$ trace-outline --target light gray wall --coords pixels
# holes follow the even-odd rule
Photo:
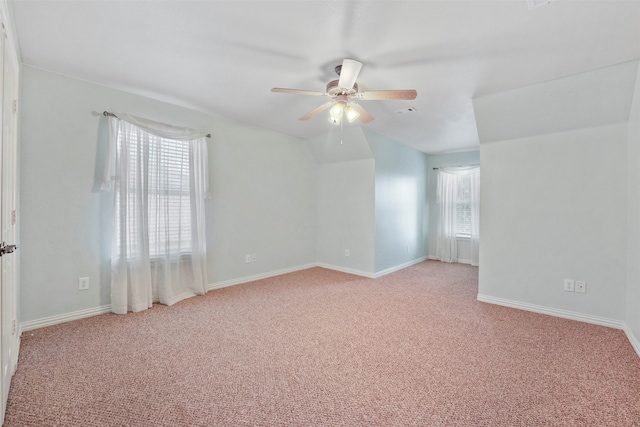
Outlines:
[[[481,221],[479,294],[618,320],[624,319],[626,276],[627,171],[627,124],[612,125],[481,145]],[[587,281],[587,294],[581,294],[562,291],[564,278]]]
[[[316,164],[303,140],[274,132],[227,122],[209,125],[214,129],[214,140],[209,151],[212,191],[212,199],[208,205],[208,250],[210,282],[217,282],[314,263],[316,258]],[[244,255],[252,253],[257,255],[256,263],[246,264]]]
[[[366,137],[361,127],[347,126],[340,128],[314,138],[307,139],[306,143],[318,164],[317,173],[317,261],[322,265],[332,268],[364,275],[372,275],[374,271],[374,191],[375,185],[374,158]],[[349,250],[349,257],[344,253]]]
[[[378,273],[427,256],[427,224],[428,202],[427,197],[428,157],[425,153],[415,150],[387,137],[367,130],[365,134],[375,158],[375,272]]]
[[[429,257],[435,259],[436,255],[436,246],[437,242],[436,238],[439,219],[439,206],[436,202],[437,188],[437,172],[434,168],[453,166],[480,165],[480,150],[470,151],[430,155],[428,167],[429,177],[428,191],[429,207],[429,215],[428,228],[429,232],[428,247]],[[460,262],[471,263],[471,248],[469,239],[458,239],[458,258]],[[481,187],[482,185],[482,176],[481,178]]]
[[[626,324],[635,338],[636,343],[640,343],[640,69],[636,78],[634,94],[634,99],[628,125],[628,190],[627,241],[627,277],[626,300]]]
[[[375,266],[374,249],[374,240],[375,220],[374,216],[375,196],[375,161],[370,159],[319,165],[317,169],[317,256],[318,262],[339,269],[365,275],[373,275]],[[350,251],[350,256],[345,255],[346,248]]]
[[[209,279],[211,283],[316,262],[316,165],[305,143],[300,139],[240,124],[224,119],[25,66],[22,71],[21,128],[21,322],[92,308],[110,303],[109,268],[112,194],[99,191],[99,187],[105,140],[103,110],[125,112],[163,122],[206,130],[214,134],[208,145],[212,196],[206,206]],[[78,291],[78,277],[89,276],[91,285],[89,291]],[[258,262],[245,265],[243,256],[248,253],[256,253]]]
[[[633,229],[634,196],[630,194],[629,181],[637,171],[629,175],[630,161],[627,156],[637,149],[629,144],[629,122],[638,72],[637,60],[473,100],[481,145],[481,220],[479,297],[503,299],[542,307],[579,313],[584,316],[597,316],[622,324],[629,308],[626,299],[636,270],[627,268],[629,249],[628,229]],[[585,280],[587,284],[587,294],[563,291],[563,279]]]
[[[346,125],[343,129],[334,130],[323,135],[305,140],[317,164],[322,164],[342,162],[367,159],[373,159],[373,154],[367,141],[367,139],[361,127],[350,127],[350,125]]]

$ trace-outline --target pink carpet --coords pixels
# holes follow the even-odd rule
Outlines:
[[[374,280],[316,268],[210,292],[205,296],[188,299],[171,307],[157,306],[144,312],[124,316],[103,315],[24,333],[18,368],[11,387],[5,426],[502,426],[640,426],[640,360],[621,331],[477,302],[477,267],[428,261]]]

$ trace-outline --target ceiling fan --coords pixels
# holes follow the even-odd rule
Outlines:
[[[271,88],[272,92],[317,96],[328,96],[330,100],[298,119],[304,121],[331,107],[329,121],[335,124],[340,124],[344,114],[350,123],[359,118],[365,124],[375,119],[361,106],[354,100],[411,100],[416,98],[417,94],[416,90],[382,90],[359,92],[356,81],[363,64],[353,59],[344,59],[342,64],[334,68],[340,79],[328,82],[325,92],[282,88]]]

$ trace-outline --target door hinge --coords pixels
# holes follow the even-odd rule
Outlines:
[[[15,335],[17,331],[17,321],[14,319],[12,322],[12,335]]]
[[[17,213],[15,209],[11,211],[11,221],[12,225],[15,225],[17,221]]]
[[[13,102],[13,106],[12,108],[13,114],[17,114],[17,99],[14,99]]]

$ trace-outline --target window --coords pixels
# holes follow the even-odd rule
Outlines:
[[[470,175],[459,175],[457,178],[457,189],[456,212],[456,237],[466,238],[470,238],[471,234],[471,199],[470,194],[471,190],[470,179]]]
[[[447,167],[439,168],[437,185],[436,202],[439,206],[438,226],[436,236],[436,258],[445,262],[458,262],[458,251],[457,240],[461,238],[468,239],[471,245],[470,258],[471,265],[478,265],[479,259],[479,218],[480,172],[478,167],[471,166],[467,167]]]
[[[129,157],[127,172],[127,191],[129,192],[127,212],[135,212],[135,207],[143,193],[139,187],[142,182],[147,194],[142,203],[146,211],[149,254],[151,259],[163,257],[167,254],[184,255],[191,253],[191,227],[190,156],[189,144],[184,141],[168,139],[149,134],[145,144],[141,139],[136,137],[137,132],[126,133],[121,127],[118,133],[118,149],[122,149],[122,142],[127,138]],[[125,215],[128,239],[136,242],[141,231],[135,224],[138,220],[134,215]],[[120,205],[121,198],[116,196],[116,223],[118,239],[121,238],[120,216],[123,212]]]

